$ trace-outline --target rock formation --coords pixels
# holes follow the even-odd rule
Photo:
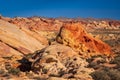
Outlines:
[[[59,79],[60,78],[62,79],[60,80],[68,79],[72,79],[73,76],[73,79],[77,79],[80,80],[78,79],[88,80],[92,80],[92,78],[88,75],[94,71],[94,70],[90,68],[85,68],[89,65],[88,64],[85,59],[80,58],[80,55],[79,55],[69,47],[67,46],[66,46],[56,43],[57,44],[50,45],[50,46],[39,51],[33,54],[36,54],[32,57],[34,61],[32,67],[34,72],[37,72],[43,74],[40,76],[45,75],[49,76],[47,77],[45,77],[51,79],[52,77],[56,77],[55,80]]]
[[[26,18],[20,17],[13,18],[5,17],[0,16],[0,71],[0,79],[3,80],[58,80],[93,80],[93,79],[97,80],[101,79],[102,80],[116,80],[116,79],[120,80],[119,73],[120,75],[119,69],[120,65],[119,61],[120,61],[120,21],[116,20],[83,19],[56,18],[31,17]],[[111,59],[111,56],[113,56],[112,52],[113,50],[116,55],[115,57]],[[109,45],[105,44],[106,41]],[[111,48],[112,46],[112,50],[111,52]],[[105,42],[100,41],[102,40]]]
[[[104,54],[108,56],[111,55],[112,51],[111,53],[111,49],[110,46],[98,39],[93,38],[92,36],[85,31],[82,24],[78,23],[67,23],[62,26],[60,31],[56,39],[57,41],[58,42],[71,47],[72,48],[76,51],[80,53],[79,54],[86,56],[93,55],[104,55]]]
[[[51,18],[52,19],[46,18],[41,18],[37,17],[25,18],[18,17],[16,18],[11,19],[7,22],[9,22],[16,25],[21,28],[24,28],[22,27],[29,29],[29,30],[38,31],[52,31],[57,30],[57,32],[60,28],[62,24],[62,22],[56,20]]]
[[[44,45],[42,45],[42,43],[40,39],[36,33],[34,36],[34,33],[26,30],[26,31],[21,30],[20,28],[14,25],[9,23],[2,20],[0,20],[0,42],[1,42],[0,44],[4,46],[2,47],[5,52],[8,51],[7,53],[9,52],[13,52],[15,54],[20,53],[24,54],[31,53],[44,47]],[[41,37],[42,41],[45,41],[45,39]],[[8,48],[12,48],[11,50],[13,51],[9,51],[10,49]],[[1,44],[2,43],[4,44]]]

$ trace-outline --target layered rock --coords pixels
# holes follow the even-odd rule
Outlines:
[[[104,54],[109,56],[112,53],[111,50],[110,46],[98,39],[93,38],[92,36],[85,31],[82,24],[78,23],[67,23],[65,24],[64,24],[59,33],[56,39],[57,41],[58,42],[71,47],[72,48],[76,51],[80,53],[80,54],[85,56],[94,55],[102,55]]]
[[[52,18],[41,18],[37,17],[25,18],[18,17],[16,18],[11,19],[7,22],[9,22],[16,25],[21,28],[24,28],[22,27],[29,29],[29,30],[38,31],[42,31],[40,30],[45,31],[58,31],[60,28],[62,24],[61,22]]]
[[[109,44],[111,44],[112,48],[114,45],[115,51],[118,55],[120,53],[119,44],[120,39],[118,35],[119,31],[119,29],[120,21],[115,21],[109,20],[111,21],[104,20],[80,19],[82,20],[72,19],[63,19],[43,18],[37,17],[23,18],[19,17],[13,18],[9,18],[1,17],[0,15],[0,69],[0,79],[7,79],[6,74],[6,72],[10,79],[15,79],[12,77],[14,77],[10,71],[12,70],[13,74],[16,70],[21,70],[18,78],[18,76],[16,76],[15,80],[19,79],[17,78],[24,79],[28,79],[55,80],[69,80],[67,79],[74,80],[92,80],[92,77],[89,75],[95,70],[100,70],[105,67],[106,70],[106,67],[110,68],[115,68],[119,67],[119,61],[115,61],[120,59],[119,58],[119,57],[112,63],[117,63],[118,64],[112,64],[108,61],[109,57],[106,57],[112,55],[111,48],[106,44],[100,40],[95,38],[99,38],[99,36],[93,37],[84,30],[87,29],[87,31],[93,31],[93,33],[91,32],[88,33],[96,34],[95,30],[99,30],[101,33],[97,33],[99,34],[103,34],[103,38],[105,38],[101,40],[107,39]],[[106,31],[112,30],[114,33],[113,29],[117,30],[117,35],[114,36],[110,31],[109,33],[111,34],[107,35],[103,33],[100,31],[103,30],[108,30]],[[107,56],[99,56],[91,57],[88,59],[89,56],[93,56],[94,55],[107,55]],[[56,36],[61,26],[62,26],[62,27],[57,37],[57,39]],[[72,23],[74,22],[81,22],[79,23]],[[111,39],[115,40],[113,42]],[[32,53],[33,54],[28,54],[28,53]],[[58,44],[61,43],[63,44]],[[5,71],[4,73],[2,72]]]
[[[0,41],[0,56],[4,57],[5,56],[18,55],[22,55],[19,51],[15,50],[4,43]]]
[[[0,44],[3,45],[1,49],[3,52],[3,49],[5,53],[8,52],[13,52],[15,54],[19,53],[17,52],[24,54],[31,53],[44,47],[44,45],[43,45],[44,43],[42,45],[42,41],[46,42],[44,41],[47,39],[43,39],[45,38],[37,34],[34,34],[36,33],[30,31],[26,29],[24,29],[24,30],[14,25],[9,23],[2,20],[0,20],[0,42],[1,42]],[[12,49],[11,50],[11,51],[8,50]],[[8,46],[5,46],[6,45]]]

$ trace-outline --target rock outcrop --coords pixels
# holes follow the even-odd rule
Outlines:
[[[93,38],[92,36],[85,31],[82,24],[78,23],[67,23],[62,26],[64,27],[61,27],[61,29],[56,39],[57,41],[58,42],[71,47],[72,48],[76,51],[80,53],[79,54],[86,56],[97,55],[104,55],[104,54],[108,56],[111,55],[112,51],[111,53],[111,49],[110,46],[98,39]]]
[[[17,55],[22,55],[20,52],[12,48],[4,43],[0,41],[0,58],[2,55],[2,57],[6,56]]]
[[[26,18],[20,17],[12,18],[0,16],[0,71],[0,79],[5,80],[11,79],[14,80],[69,80],[91,80],[96,79],[94,80],[102,79],[106,80],[108,77],[108,79],[112,79],[114,80],[119,79],[119,68],[120,54],[119,56],[120,50],[120,35],[119,37],[120,31],[120,21],[111,20],[87,19],[82,19],[76,18],[78,19],[60,18],[54,18],[32,17]],[[113,50],[116,56],[114,57],[112,53]],[[112,46],[112,50],[111,52],[111,48]],[[103,71],[101,74],[101,70]],[[106,75],[107,73],[107,77],[106,79]],[[103,40],[104,42],[100,41]],[[109,45],[105,44],[108,43]],[[113,69],[114,71],[110,70]]]
[[[92,80],[91,76],[89,74],[94,71],[92,68],[85,68],[89,65],[88,64],[85,59],[80,58],[80,55],[79,55],[74,51],[70,47],[66,46],[56,43],[57,44],[54,44],[48,47],[34,53],[35,55],[32,57],[34,61],[32,65],[32,68],[34,72],[41,73],[42,75],[40,76],[45,75],[47,75],[49,80],[51,80],[52,77],[56,78],[54,79],[56,80],[60,78],[60,80],[69,79],[76,79],[80,80],[78,79],[87,80]]]
[[[10,52],[15,54],[20,53],[24,54],[31,53],[44,47],[45,47],[42,43],[41,41],[45,41],[44,37],[38,36],[38,34],[34,34],[34,33],[25,29],[24,30],[24,31],[18,27],[14,25],[9,23],[2,20],[0,20],[0,44],[3,46],[0,46],[1,47],[0,49],[1,51],[2,49],[3,53],[7,53],[6,54]],[[1,54],[2,52],[0,51],[0,52]]]
[[[60,28],[62,24],[63,23],[59,21],[52,18],[45,18],[35,17],[25,18],[17,17],[12,19],[11,19],[7,22],[9,22],[16,25],[21,28],[24,28],[22,27],[29,29],[29,30],[38,31],[47,31],[45,30],[50,31],[58,31]]]

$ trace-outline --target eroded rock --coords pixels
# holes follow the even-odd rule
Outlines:
[[[33,71],[39,73],[48,75],[50,77],[56,77],[56,79],[60,77],[64,79],[83,79],[87,80],[88,79],[92,80],[91,76],[89,76],[90,73],[94,71],[94,70],[90,68],[86,68],[88,64],[85,59],[80,58],[79,54],[72,50],[72,48],[57,43],[52,45],[51,45],[48,47],[37,52],[33,57],[34,61],[32,65],[32,67]],[[84,75],[84,78],[82,78],[82,75]]]
[[[14,52],[16,52],[16,55],[19,51],[19,53],[26,54],[31,53],[35,51],[44,47],[44,46],[41,41],[41,40],[45,41],[45,39],[42,39],[42,36],[40,40],[40,38],[35,38],[39,36],[35,35],[37,36],[34,36],[34,33],[29,31],[29,34],[27,34],[27,33],[16,26],[7,22],[6,22],[2,20],[0,20],[0,42],[1,42],[0,44],[4,46],[3,47],[1,46],[3,48],[8,48],[8,49],[2,49],[4,50],[8,50],[8,52],[13,52],[13,54],[15,54]],[[4,44],[7,45],[7,47],[5,46],[4,45]],[[10,48],[8,47],[12,48],[12,49],[9,49]],[[14,49],[15,50],[11,50],[13,49]],[[1,44],[2,42],[3,44]],[[12,51],[9,51],[10,50]]]
[[[83,25],[79,23],[67,23],[65,24],[64,24],[59,33],[56,39],[56,41],[65,45],[69,46],[73,49],[78,52],[82,55],[86,56],[97,55],[105,55],[110,56],[112,54],[110,46],[98,39],[94,38],[84,30]]]

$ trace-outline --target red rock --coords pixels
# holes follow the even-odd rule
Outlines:
[[[22,27],[29,29],[30,30],[37,31],[35,30],[40,31],[42,30],[43,31],[58,31],[60,28],[62,24],[60,21],[57,21],[53,19],[51,19],[47,18],[49,19],[45,18],[47,19],[37,17],[25,18],[21,18],[17,17],[19,18],[14,18],[9,21],[7,21],[16,25],[21,28],[21,27],[24,28]]]
[[[80,54],[84,55],[84,56],[92,55],[96,55],[100,54],[98,55],[104,55],[102,54],[108,55],[108,56],[112,54],[110,46],[98,39],[93,38],[92,36],[85,31],[82,24],[78,23],[67,23],[62,26],[64,27],[61,27],[61,29],[56,39],[57,41],[57,42],[61,43],[65,45],[67,45],[74,49],[75,51],[80,52]],[[85,53],[89,53],[87,54],[85,55]],[[92,54],[89,54],[90,53]]]

